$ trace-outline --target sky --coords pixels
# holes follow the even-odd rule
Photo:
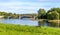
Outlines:
[[[60,7],[60,0],[0,0],[0,11],[4,11],[9,13],[9,12],[13,13],[22,14],[28,14],[33,13],[37,13],[37,11],[41,8],[46,10],[46,11],[52,8],[56,7]]]

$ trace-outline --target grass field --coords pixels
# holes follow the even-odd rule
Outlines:
[[[0,23],[0,35],[60,35],[60,28],[56,28],[48,27],[41,27],[29,26],[25,26],[19,25],[7,24]]]

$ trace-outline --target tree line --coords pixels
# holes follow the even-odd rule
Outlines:
[[[57,19],[55,20],[60,19],[60,8],[52,8],[46,12],[46,10],[44,9],[40,9],[38,10],[38,14],[29,14],[32,15],[36,15],[38,19],[46,19],[53,20]],[[0,16],[4,16],[4,18],[8,18],[8,16],[11,16],[11,18],[17,18],[22,14],[11,13],[1,12],[0,10]],[[27,15],[28,15],[28,14],[27,13]]]
[[[4,16],[5,19],[9,18],[7,17],[14,18],[18,18],[20,14],[12,13],[8,13],[0,11],[0,16]]]
[[[52,20],[56,20],[60,19],[60,8],[52,8],[46,12],[46,10],[44,9],[39,9],[38,12],[38,19],[47,19]]]
[[[37,15],[35,14],[20,14],[12,13],[8,13],[0,11],[0,16],[4,16],[5,19],[17,19],[22,16],[27,15],[32,16],[32,17]]]

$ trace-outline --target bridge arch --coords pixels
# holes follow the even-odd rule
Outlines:
[[[26,18],[31,18],[33,17],[27,16],[21,16],[21,19]]]

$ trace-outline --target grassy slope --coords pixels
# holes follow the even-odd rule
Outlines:
[[[1,24],[0,22],[0,35],[60,35],[60,28],[56,28],[46,27],[40,27],[28,26],[23,26],[19,25],[7,24]]]

